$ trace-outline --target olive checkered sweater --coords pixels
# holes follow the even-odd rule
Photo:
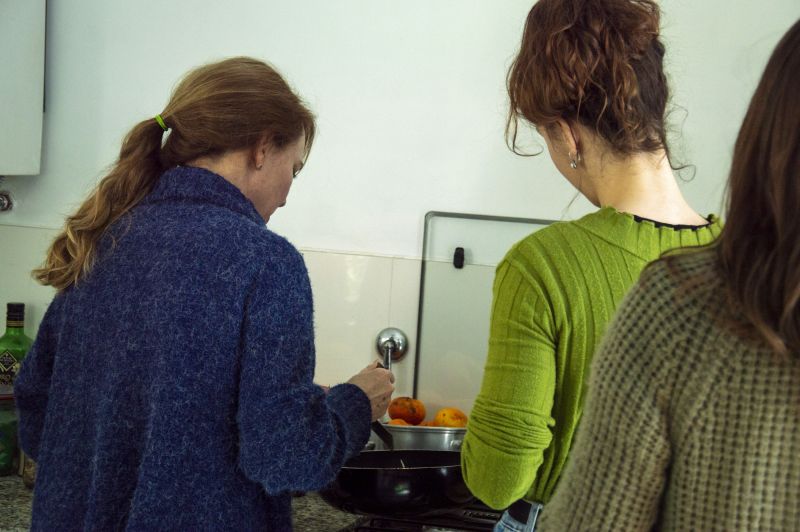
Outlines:
[[[800,530],[800,356],[779,357],[757,342],[738,339],[724,324],[730,310],[715,271],[713,254],[706,251],[651,265],[624,302],[593,362],[585,410],[567,466],[552,500],[545,507],[539,531],[670,530],[771,530]]]

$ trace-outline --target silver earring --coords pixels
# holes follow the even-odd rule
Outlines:
[[[576,152],[575,156],[573,157],[571,151],[568,155],[570,160],[570,167],[573,169],[577,169],[578,165],[579,160],[580,162],[580,156],[579,152]]]

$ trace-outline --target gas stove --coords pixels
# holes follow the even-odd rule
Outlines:
[[[352,526],[339,532],[370,532],[374,531],[389,532],[483,532],[492,531],[495,524],[500,518],[502,514],[481,504],[474,505],[440,514],[417,517],[395,517],[385,516],[381,517],[371,516],[361,518]]]

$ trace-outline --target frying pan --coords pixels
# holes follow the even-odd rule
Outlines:
[[[351,513],[390,516],[416,516],[443,512],[466,505],[472,501],[473,497],[463,481],[460,463],[460,453],[456,451],[422,450],[378,450],[374,451],[363,451],[345,464],[332,484],[319,492],[322,498],[332,506]]]

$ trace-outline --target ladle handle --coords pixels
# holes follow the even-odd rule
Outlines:
[[[400,330],[396,328],[390,327],[381,331],[376,339],[376,347],[385,368],[391,370],[393,362],[401,359],[406,353],[408,349],[408,341],[406,335]]]
[[[371,428],[376,434],[383,442],[387,450],[394,450],[393,435],[386,429],[380,421],[377,420],[372,422]]]
[[[379,420],[376,420],[371,423],[371,428],[382,441],[388,450],[393,450],[394,446],[392,434],[387,430]],[[377,366],[386,369],[384,365],[379,362]]]
[[[382,346],[383,352],[383,361],[381,365],[386,369],[391,370],[392,368],[392,352],[394,349],[394,342],[390,340]]]

